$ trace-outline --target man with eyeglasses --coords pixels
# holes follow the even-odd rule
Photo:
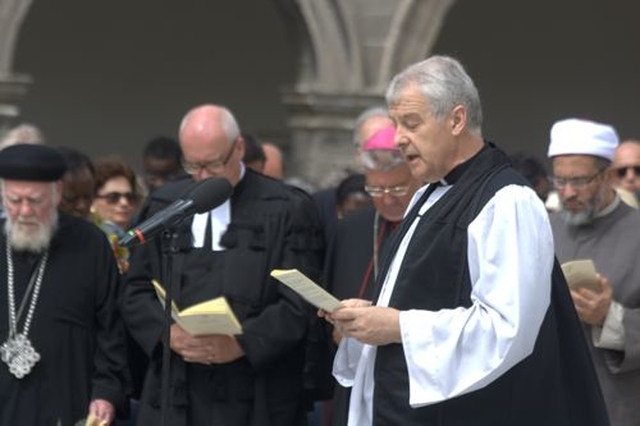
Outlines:
[[[308,329],[314,318],[311,307],[268,275],[272,269],[296,268],[315,279],[319,279],[324,244],[317,211],[310,197],[302,191],[249,169],[242,162],[246,146],[238,125],[230,110],[218,105],[201,105],[189,111],[182,120],[179,133],[184,169],[196,181],[214,177],[227,179],[234,187],[232,198],[210,212],[196,215],[177,228],[179,252],[174,256],[175,278],[173,282],[177,305],[182,308],[222,295],[226,297],[243,328],[243,333],[237,336],[221,335],[191,336],[177,324],[172,324],[169,344],[172,351],[170,403],[164,419],[169,425],[284,426],[305,424],[303,372]],[[161,425],[161,359],[163,319],[162,312],[150,281],[162,276],[163,258],[160,243],[156,240],[138,247],[135,252],[123,299],[123,314],[131,333],[151,359],[141,398],[138,425]],[[151,215],[171,202],[184,190],[190,181],[169,182],[152,194],[148,214]]]
[[[355,120],[352,137],[352,141],[354,145],[355,168],[359,170],[362,168],[362,158],[363,144],[377,131],[392,124],[388,116],[388,112],[385,106],[372,106],[361,112]],[[338,221],[336,205],[336,187],[331,187],[316,192],[312,195],[319,209],[325,232],[326,239],[330,240],[334,233]]]
[[[551,129],[548,152],[553,168],[553,183],[557,189],[561,205],[561,211],[552,215],[551,220],[557,256],[560,262],[578,259],[592,259],[598,273],[598,291],[581,288],[571,289],[571,295],[591,350],[592,357],[607,405],[612,426],[636,425],[640,416],[640,303],[640,212],[623,203],[612,186],[619,172],[610,166],[619,141],[615,129],[610,125],[579,119],[565,119],[555,123]]]
[[[336,231],[327,251],[324,273],[326,288],[339,299],[357,298],[372,300],[373,289],[380,267],[380,257],[385,242],[400,222],[409,203],[420,183],[412,177],[411,172],[394,142],[395,128],[390,125],[375,132],[361,146],[361,162],[365,168],[366,192],[371,196],[372,204],[343,218],[338,224]],[[346,425],[350,389],[337,385],[334,391],[331,425],[335,426]],[[333,328],[333,340],[338,345],[342,336],[337,328]]]
[[[325,271],[327,275],[327,284],[334,295],[341,299],[352,297],[366,298],[371,296],[371,284],[375,281],[379,268],[380,251],[385,240],[400,222],[414,193],[420,185],[412,176],[410,170],[394,143],[395,130],[392,125],[375,132],[363,145],[362,152],[366,183],[365,190],[371,197],[372,205],[345,217],[339,224],[327,256]]]

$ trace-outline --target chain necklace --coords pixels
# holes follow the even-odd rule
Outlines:
[[[28,338],[28,334],[38,298],[44,272],[48,257],[48,249],[43,255],[36,270],[32,276],[31,281],[24,295],[17,315],[16,315],[14,295],[14,273],[11,247],[7,238],[6,248],[7,258],[7,273],[8,275],[7,284],[9,315],[9,335],[7,339],[0,347],[0,357],[4,363],[8,365],[10,371],[15,377],[20,379],[30,373],[32,368],[40,359],[40,355],[35,350]],[[22,314],[23,310],[32,288],[33,292],[25,320],[22,332],[17,331],[18,322]],[[36,274],[35,285],[33,278]]]

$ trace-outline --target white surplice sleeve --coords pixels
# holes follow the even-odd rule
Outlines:
[[[552,234],[546,210],[532,190],[523,186],[510,185],[499,190],[468,227],[468,261],[472,288],[471,307],[437,311],[413,310],[400,312],[400,322],[403,347],[408,368],[410,389],[410,404],[414,407],[428,405],[482,388],[500,376],[532,352],[542,322],[550,302],[551,277],[554,250]]]

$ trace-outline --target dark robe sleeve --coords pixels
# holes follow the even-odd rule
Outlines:
[[[120,282],[118,268],[110,246],[105,238],[101,245],[97,246],[95,256],[104,259],[101,270],[96,272],[95,301],[95,319],[96,349],[94,359],[95,372],[92,380],[93,386],[91,399],[104,399],[113,403],[119,416],[125,415],[128,409],[127,396],[130,384],[130,379],[126,364],[126,354],[123,322],[117,304],[117,298]]]
[[[164,319],[163,312],[151,284],[151,278],[161,280],[161,252],[160,237],[131,249],[131,267],[127,274],[123,284],[120,306],[128,331],[147,356],[151,357],[161,338],[164,327]],[[192,181],[185,179],[178,182],[167,185],[155,191],[143,207],[141,216],[137,219],[141,222],[149,218],[172,202]]]
[[[125,282],[121,302],[121,309],[129,332],[147,356],[151,357],[162,336],[164,324],[163,312],[150,283],[151,271],[158,270],[159,266],[155,268],[151,265],[159,256],[157,246],[152,243],[137,247],[133,252],[131,266]]]
[[[300,345],[313,322],[314,310],[295,293],[268,275],[271,269],[283,269],[296,268],[318,282],[320,274],[323,246],[323,236],[317,211],[309,196],[292,191],[286,206],[286,214],[282,214],[282,209],[277,209],[272,214],[266,213],[268,230],[265,236],[270,252],[262,280],[266,280],[264,294],[265,307],[258,315],[246,319],[243,325],[245,333],[237,338],[245,351],[247,357],[253,368],[259,370],[296,346]]]

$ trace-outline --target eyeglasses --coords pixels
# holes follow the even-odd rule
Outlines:
[[[365,185],[365,191],[372,197],[381,197],[388,193],[391,196],[398,197],[406,195],[409,191],[409,186],[397,186],[388,188],[386,187]]]
[[[632,170],[634,175],[636,176],[640,176],[640,165],[635,165],[637,166],[627,166],[616,168],[615,170],[617,174],[618,178],[622,179],[626,176],[629,170]]]
[[[557,176],[553,176],[552,179],[553,185],[558,189],[564,189],[568,185],[575,189],[583,189],[588,185],[600,175],[602,174],[604,170],[600,170],[593,175],[589,176],[582,176],[570,178],[566,178]]]
[[[210,174],[214,174],[223,169],[227,165],[230,160],[232,155],[235,150],[237,138],[233,140],[230,149],[222,161],[215,161],[203,164],[193,163],[183,160],[182,165],[183,169],[189,174],[197,174],[203,169]]]
[[[113,205],[118,203],[122,197],[126,200],[129,204],[136,204],[139,199],[139,195],[132,192],[120,193],[122,192],[110,192],[105,194],[100,195],[96,195],[96,198],[103,199],[109,204]]]

